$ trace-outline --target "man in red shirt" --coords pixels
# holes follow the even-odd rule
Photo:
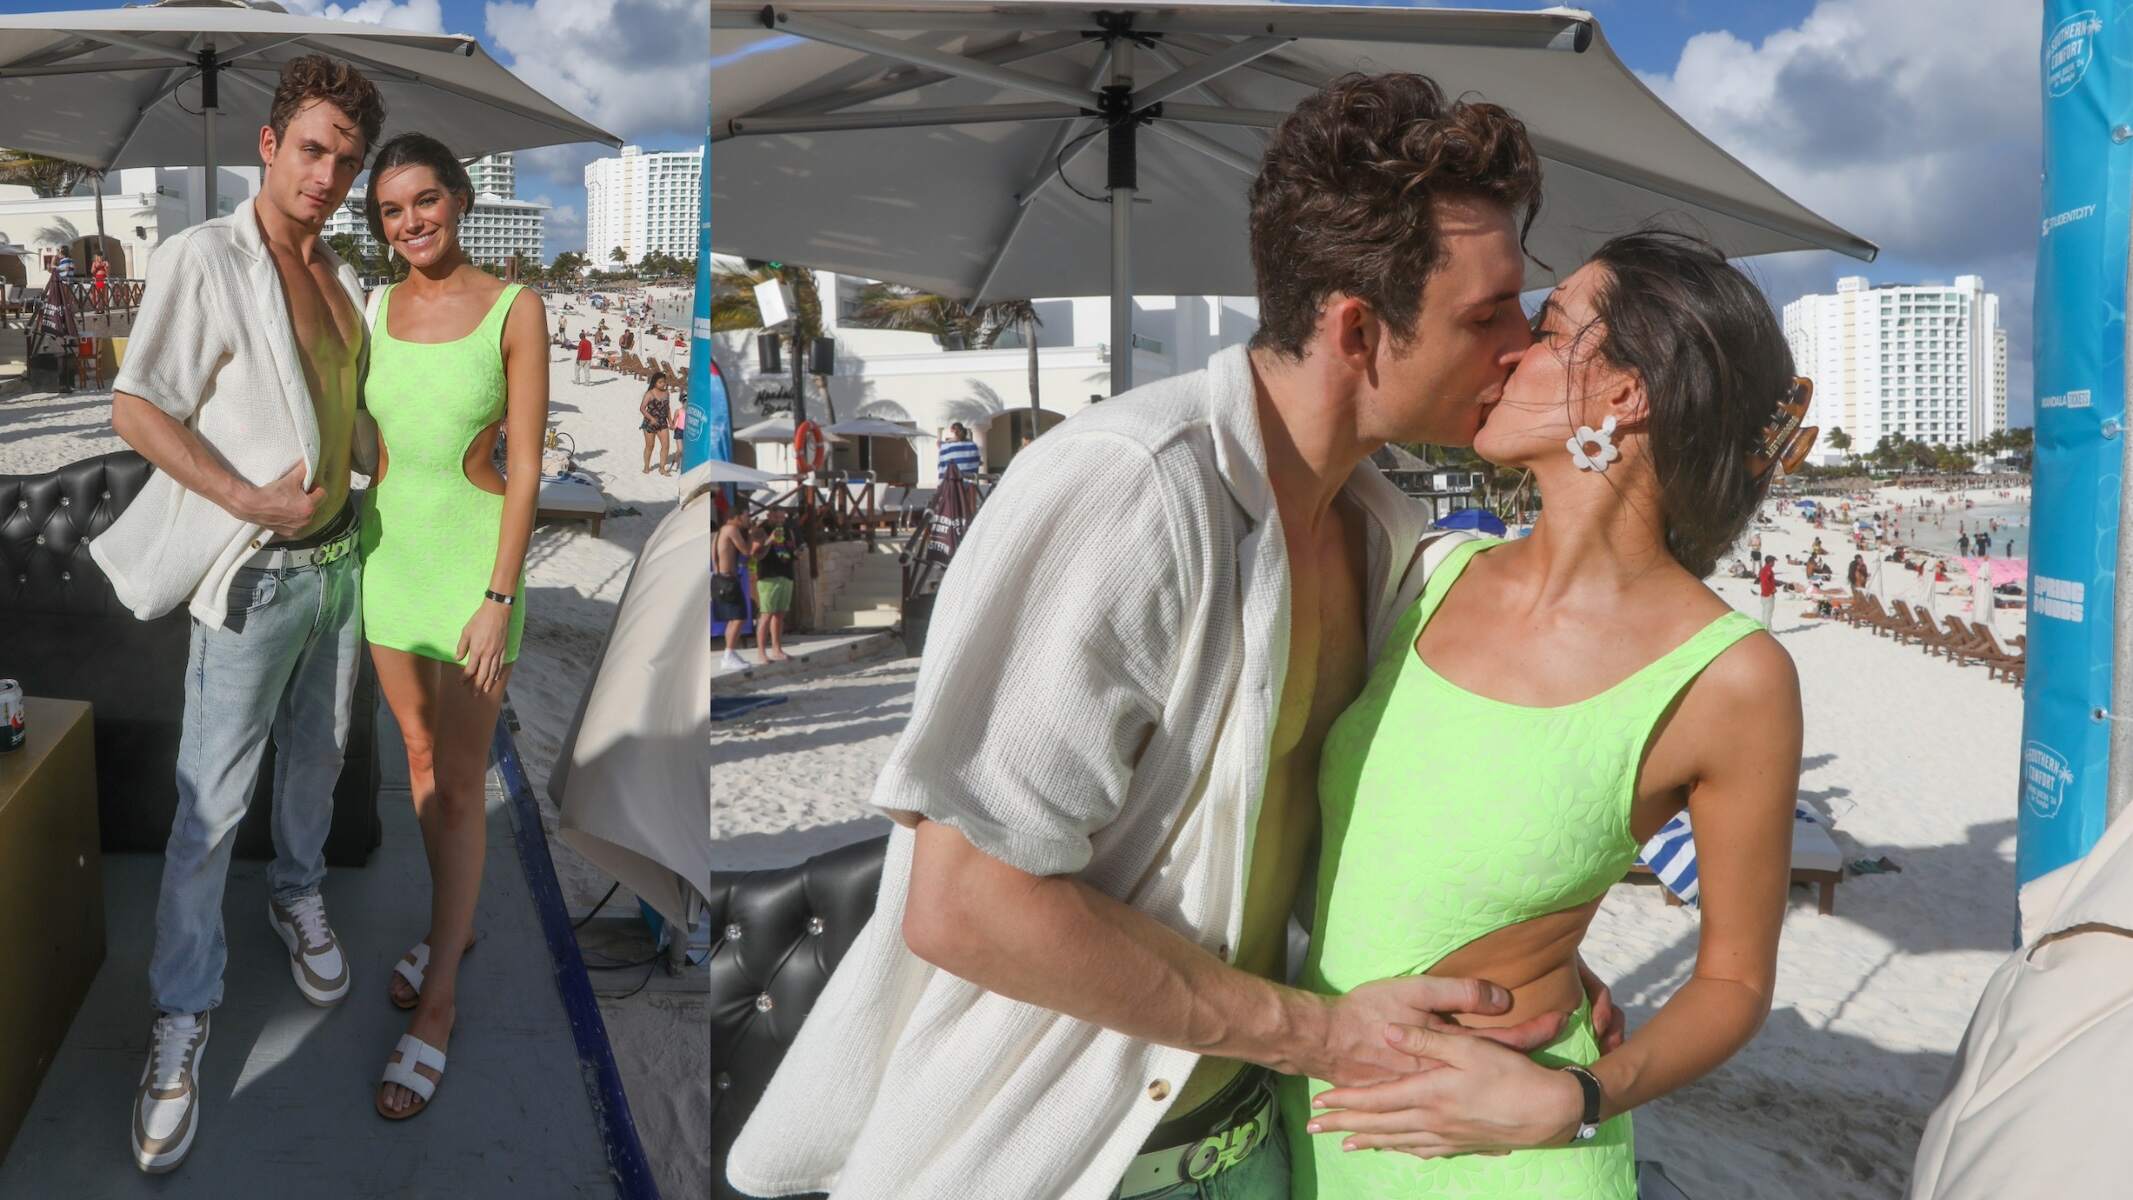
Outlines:
[[[1768,629],[1772,628],[1777,584],[1774,572],[1775,556],[1765,556],[1757,577],[1761,604],[1762,624]]]
[[[577,345],[574,381],[583,384],[590,382],[589,375],[590,366],[593,355],[593,346],[589,333],[582,331]]]

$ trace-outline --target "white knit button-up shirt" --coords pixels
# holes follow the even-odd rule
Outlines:
[[[1017,460],[958,550],[937,600],[910,721],[879,778],[871,803],[954,826],[979,849],[1031,874],[1070,874],[1214,950],[1240,941],[1245,884],[1289,646],[1289,562],[1267,475],[1249,357],[1241,346],[1220,353],[1206,370],[1150,385],[1081,413],[1035,442]],[[724,1167],[733,1186],[764,1197],[827,1190],[838,1200],[1102,1200],[1107,1197],[1199,1058],[1193,1051],[1157,1045],[987,991],[915,957],[901,936],[915,834],[900,825],[891,834],[876,908],[806,1020]],[[1365,463],[1345,488],[1367,516],[1371,654],[1387,634],[1426,514]]]
[[[256,199],[245,200],[230,215],[184,229],[159,245],[151,257],[143,299],[113,388],[140,397],[195,431],[237,475],[255,485],[269,484],[302,462],[306,489],[316,484],[320,440],[315,409],[278,272],[253,212]],[[158,471],[107,529],[89,543],[90,555],[109,578],[119,599],[137,618],[149,621],[185,603],[193,619],[220,629],[236,570],[271,536]],[[316,251],[330,264],[353,306],[363,308],[363,294],[352,269],[321,241]]]

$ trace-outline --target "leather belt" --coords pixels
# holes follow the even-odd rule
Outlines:
[[[343,508],[343,513],[334,523],[347,526],[339,534],[330,536],[312,545],[291,546],[268,544],[251,555],[242,565],[250,568],[268,570],[291,570],[325,565],[344,557],[355,550],[361,524],[350,518],[352,504]]]
[[[1212,1132],[1185,1144],[1143,1152],[1129,1163],[1116,1193],[1124,1200],[1183,1184],[1206,1180],[1242,1162],[1272,1134],[1277,1112],[1270,1077],[1261,1067],[1249,1072],[1253,1090],[1247,1102],[1232,1110],[1229,1120],[1220,1122]],[[1210,1107],[1222,1100],[1220,1096],[1208,1103]]]

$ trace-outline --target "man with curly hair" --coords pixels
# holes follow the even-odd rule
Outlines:
[[[360,647],[359,581],[349,472],[366,332],[358,277],[319,237],[327,218],[339,208],[381,131],[385,108],[375,86],[349,65],[309,55],[286,64],[260,139],[261,190],[229,215],[185,230],[158,246],[112,404],[115,430],[158,469],[140,495],[89,549],[136,617],[153,620],[184,603],[192,618],[177,780],[177,811],[166,847],[148,982],[158,1014],[133,1104],[131,1142],[138,1167],[153,1174],[174,1170],[188,1154],[201,1122],[200,1074],[213,1009],[220,1005],[226,956],[221,907],[235,831],[249,804],[269,734],[276,746],[269,922],[288,950],[291,975],[305,1001],[334,1006],[348,993],[348,965],[322,905],[323,850],[348,731]]]
[[[1540,201],[1540,163],[1519,121],[1494,104],[1448,101],[1426,77],[1344,76],[1304,101],[1274,134],[1251,192],[1251,239],[1262,325],[1250,346],[1222,351],[1205,370],[1146,386],[1083,413],[1029,446],[973,525],[938,595],[910,720],[879,778],[872,802],[894,819],[875,915],[843,959],[732,1151],[726,1177],[749,1194],[863,1196],[1209,1197],[1287,1200],[1289,1165],[1269,1087],[1276,1071],[1365,1085],[1433,1066],[1393,1046],[1394,1028],[1452,1029],[1450,1013],[1503,1013],[1508,995],[1487,981],[1418,977],[1376,981],[1335,999],[1286,986],[1290,910],[1309,911],[1320,748],[1332,720],[1357,696],[1386,627],[1420,583],[1410,558],[1428,518],[1366,461],[1387,442],[1469,443],[1531,338],[1520,303],[1524,237]],[[1515,1073],[1506,1050],[1447,1085],[1473,1118],[1538,1137],[1578,1103],[1553,1080]],[[1560,1017],[1475,1034],[1524,1050],[1549,1041]]]

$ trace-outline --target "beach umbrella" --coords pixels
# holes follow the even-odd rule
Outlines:
[[[280,69],[287,60],[315,53],[355,65],[379,88],[387,110],[384,136],[416,129],[436,137],[463,158],[554,144],[594,142],[620,147],[620,139],[571,114],[493,61],[472,36],[418,34],[373,25],[288,15],[278,4],[255,7],[236,0],[171,0],[149,6],[0,15],[0,144],[109,170],[129,167],[205,165],[205,214],[216,217],[216,164],[257,165],[258,128],[266,123]]]
[[[695,483],[751,485],[767,484],[780,479],[792,478],[724,460],[707,459],[688,474]]]
[[[916,438],[928,436],[915,429],[877,418],[855,418],[826,426],[825,431],[830,434],[851,437],[881,437]]]
[[[1814,214],[1704,137],[1660,101],[1612,51],[1590,14],[1564,8],[1525,12],[1269,4],[1184,5],[1133,0],[806,0],[790,4],[711,0],[715,247],[721,252],[912,284],[953,298],[983,300],[1109,294],[1112,303],[1111,382],[1114,393],[1131,386],[1132,295],[1254,295],[1245,196],[1271,128],[1326,80],[1350,70],[1422,72],[1451,95],[1476,94],[1519,115],[1544,160],[1546,201],[1532,232],[1527,288],[1545,286],[1576,267],[1608,236],[1657,220],[1703,231],[1731,257],[1823,248],[1870,260],[1876,247]]]
[[[778,416],[765,419],[732,434],[735,441],[760,442],[781,442],[789,444],[793,441],[796,431],[796,424],[791,416]],[[830,441],[844,441],[842,437],[827,433]]]
[[[1467,508],[1453,512],[1433,522],[1433,528],[1449,530],[1473,530],[1496,536],[1504,536],[1507,532],[1507,527],[1503,521],[1488,510],[1480,508]]]

